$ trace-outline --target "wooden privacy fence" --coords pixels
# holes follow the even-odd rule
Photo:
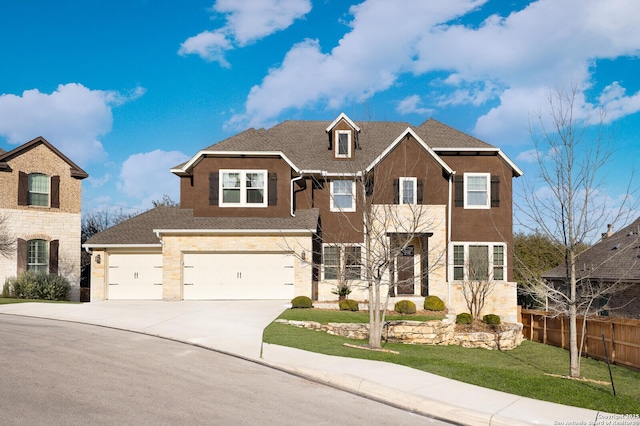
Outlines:
[[[605,361],[605,354],[602,339],[603,332],[607,348],[607,352],[611,361],[616,364],[640,370],[640,320],[595,316],[586,318],[585,339],[583,350],[583,355]],[[569,345],[569,318],[565,315],[555,317],[549,312],[534,310],[521,310],[521,317],[524,337],[530,340],[568,349]],[[582,337],[584,316],[577,316],[578,346]]]

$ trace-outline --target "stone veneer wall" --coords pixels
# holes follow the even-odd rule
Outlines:
[[[59,240],[59,254],[58,274],[69,280],[71,287],[69,295],[70,300],[78,301],[80,297],[80,268],[81,242],[81,217],[80,213],[55,212],[49,209],[42,209],[32,208],[23,210],[7,209],[0,209],[0,214],[6,217],[6,228],[15,239],[42,239],[47,241]],[[4,285],[6,278],[17,275],[17,249],[10,258],[0,257],[0,285]]]
[[[472,333],[455,333],[455,316],[449,314],[446,319],[439,321],[390,321],[388,326],[383,332],[383,339],[389,342],[416,344],[445,345],[458,345],[467,348],[481,348],[493,350],[510,350],[519,346],[523,339],[521,323],[509,324],[502,324],[506,330],[493,333],[480,332]],[[279,319],[276,322],[328,333],[352,339],[368,339],[369,324],[345,323],[337,323],[321,324],[316,322],[304,321],[283,320]]]

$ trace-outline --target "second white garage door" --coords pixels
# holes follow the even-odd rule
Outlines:
[[[184,271],[183,275],[184,291],[183,296],[185,300],[226,299],[284,299],[289,300],[293,298],[294,286],[294,256],[286,253],[186,253],[184,257]]]

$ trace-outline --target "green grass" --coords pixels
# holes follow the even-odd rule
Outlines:
[[[346,342],[365,345],[366,341],[353,340],[320,332],[295,327],[285,324],[273,323],[264,330],[264,342],[331,355],[391,362],[475,385],[536,399],[607,412],[623,414],[640,413],[640,372],[613,365],[612,370],[617,397],[612,394],[606,363],[590,359],[583,358],[581,362],[581,373],[584,378],[606,382],[605,384],[572,380],[550,376],[550,374],[567,375],[569,368],[569,352],[563,349],[524,340],[521,346],[511,351],[492,351],[484,349],[467,349],[457,346],[408,345],[391,343],[383,344],[384,348],[398,351],[399,355],[351,348],[342,345]],[[361,314],[341,311],[332,312],[309,310],[287,310],[279,317],[283,319],[301,319],[325,322],[329,318],[344,318],[342,314]],[[332,319],[327,322],[346,322]]]
[[[42,300],[40,299],[28,299],[10,298],[0,297],[0,304],[4,304],[25,303],[29,302],[50,303],[79,303],[81,302],[63,301]]]

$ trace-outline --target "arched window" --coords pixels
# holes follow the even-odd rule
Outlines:
[[[49,269],[48,260],[49,262],[48,247],[48,242],[41,239],[28,240],[27,251],[27,270],[32,271],[49,273]]]
[[[28,205],[42,206],[49,207],[49,178],[47,175],[39,173],[32,173],[28,175]]]

